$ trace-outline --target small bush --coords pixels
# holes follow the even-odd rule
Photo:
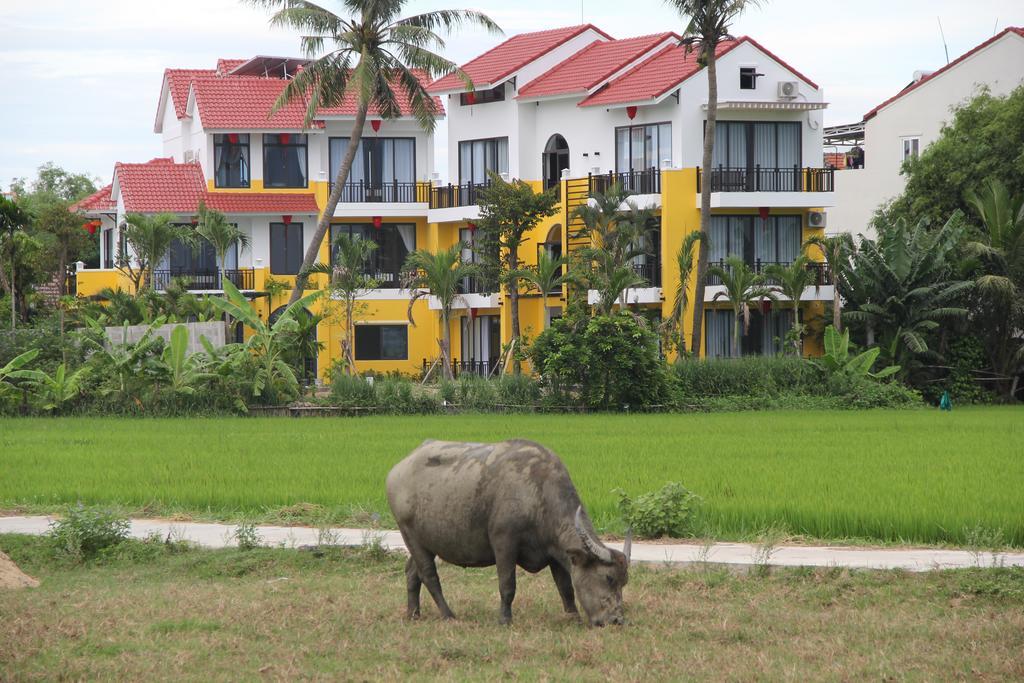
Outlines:
[[[331,401],[333,405],[344,407],[376,407],[378,402],[376,386],[371,384],[362,376],[353,376],[337,372],[331,379]]]
[[[263,540],[259,534],[255,524],[251,522],[245,521],[238,525],[233,534],[240,550],[250,550],[258,548],[263,544]]]
[[[106,549],[116,546],[127,539],[130,526],[129,520],[109,510],[96,508],[89,508],[80,505],[68,508],[63,518],[51,523],[48,535],[57,554],[77,562],[82,562],[94,558]]]
[[[671,369],[680,399],[720,396],[748,396],[763,397],[778,396],[785,393],[810,394],[817,393],[821,382],[820,371],[812,365],[801,359],[792,357],[747,357],[734,359],[691,360],[675,363]]]
[[[529,410],[538,405],[541,397],[541,388],[539,382],[527,375],[502,375],[497,380],[497,386],[498,402],[505,406],[518,407]]]
[[[619,488],[614,491],[619,497],[619,510],[627,527],[631,527],[637,536],[643,538],[657,538],[662,536],[681,537],[693,534],[695,530],[696,514],[702,499],[677,482],[669,482],[659,490],[641,495],[634,500]]]
[[[397,378],[378,379],[375,385],[378,408],[384,413],[397,415],[420,414],[432,414],[440,411],[439,401],[433,396],[425,392],[409,380]]]

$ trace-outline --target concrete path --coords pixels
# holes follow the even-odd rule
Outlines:
[[[765,564],[775,566],[842,567],[856,569],[900,569],[912,571],[999,565],[1008,566],[1024,566],[1024,553],[974,553],[962,550],[920,549],[872,549],[820,546],[779,546],[769,549],[743,543],[718,543],[708,546],[682,543],[670,544],[633,542],[632,560],[655,564],[686,564],[704,562],[745,567]],[[195,543],[207,548],[221,548],[236,545],[234,533],[238,526],[232,524],[177,522],[162,520],[136,519],[131,522],[131,537],[142,539],[152,534]],[[386,548],[405,551],[404,543],[398,531],[373,531],[364,529],[332,528],[321,541],[326,544],[354,546],[377,540]],[[321,543],[318,529],[305,527],[258,526],[257,531],[264,545],[293,548]],[[0,517],[0,533],[45,534],[53,518],[45,516],[22,516],[18,517]],[[608,543],[610,547],[621,549],[621,543]]]

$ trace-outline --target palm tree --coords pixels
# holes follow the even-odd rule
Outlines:
[[[452,372],[450,354],[450,323],[452,308],[461,297],[460,286],[464,279],[478,275],[481,270],[477,265],[463,262],[461,258],[462,250],[467,247],[462,241],[447,250],[435,253],[420,249],[410,253],[405,262],[403,279],[405,287],[414,291],[410,299],[408,310],[408,317],[411,324],[415,326],[413,315],[413,306],[418,299],[429,295],[437,298],[440,305],[440,316],[442,337],[439,341],[441,360],[444,367],[443,373],[446,378],[452,379]]]
[[[780,264],[772,264],[765,269],[765,273],[777,293],[786,297],[790,300],[793,312],[793,340],[794,354],[799,356],[801,349],[801,339],[803,332],[803,325],[800,320],[800,304],[803,293],[808,287],[815,286],[818,282],[816,273],[810,268],[811,262],[807,255],[800,254],[788,267]]]
[[[434,51],[446,45],[437,30],[450,31],[464,25],[481,26],[495,33],[501,33],[499,26],[483,13],[471,10],[438,10],[402,18],[399,14],[408,0],[344,0],[345,14],[339,15],[309,0],[248,0],[249,4],[274,10],[270,24],[302,32],[301,47],[312,61],[290,81],[275,104],[272,113],[296,100],[306,104],[304,127],[311,124],[318,110],[342,105],[347,100],[356,100],[356,113],[349,144],[290,296],[289,304],[301,297],[309,272],[314,265],[356,155],[369,109],[373,108],[385,119],[400,117],[399,97],[405,98],[423,130],[432,133],[439,113],[433,99],[414,70],[419,70],[432,78],[456,71],[470,88],[472,82],[457,66]]]
[[[569,281],[570,276],[566,268],[567,260],[563,257],[556,258],[543,249],[538,254],[538,261],[535,267],[519,271],[519,276],[525,280],[531,289],[536,289],[540,295],[544,310],[544,327],[548,325],[550,318],[550,312],[548,304],[548,296],[553,292],[561,289],[562,285]]]
[[[753,272],[741,257],[729,256],[725,261],[725,266],[711,266],[708,271],[708,276],[716,276],[721,280],[724,290],[716,293],[711,301],[716,301],[720,298],[725,298],[732,306],[734,313],[733,356],[738,358],[741,354],[740,339],[740,324],[742,318],[744,334],[749,327],[751,310],[766,299],[775,300],[776,296],[772,287],[767,284],[764,277]]]
[[[4,196],[0,195],[0,228],[8,233],[8,248],[10,260],[10,275],[4,274],[2,259],[0,259],[0,283],[11,294],[11,329],[16,328],[16,253],[14,236],[15,230],[24,228],[30,221],[30,216],[18,204]]]
[[[132,281],[136,293],[153,284],[153,270],[162,260],[176,240],[189,245],[195,244],[195,236],[191,228],[177,224],[178,219],[175,214],[167,213],[152,215],[128,213],[120,228],[127,244],[135,254],[134,262],[130,255],[121,250],[117,253],[116,267]]]
[[[819,249],[831,273],[833,285],[833,326],[837,332],[842,332],[842,299],[840,295],[840,281],[845,277],[850,265],[850,259],[856,250],[852,236],[848,233],[843,232],[832,236],[825,236],[815,235],[808,238],[803,245],[805,249],[814,246]]]
[[[676,255],[676,260],[678,279],[673,302],[669,315],[663,323],[662,327],[676,344],[678,352],[677,358],[681,359],[686,353],[686,342],[683,327],[686,310],[689,304],[688,288],[694,267],[694,249],[698,242],[703,240],[705,234],[699,231],[695,231],[688,234],[684,239]]]
[[[968,243],[968,249],[980,262],[982,274],[975,280],[978,294],[983,303],[980,307],[986,331],[985,342],[995,373],[1015,379],[1003,386],[1007,398],[1015,396],[1019,372],[1024,363],[1024,348],[1018,332],[1024,327],[1024,192],[1014,198],[1001,181],[991,179],[983,184],[980,192],[970,191],[965,198],[982,220],[983,229],[976,240]]]
[[[249,249],[250,243],[248,235],[238,228],[236,224],[228,222],[224,214],[218,211],[207,208],[204,203],[200,203],[198,212],[199,218],[195,233],[212,245],[216,253],[221,275],[226,277],[226,260],[228,252],[237,245],[239,250]]]
[[[671,6],[687,21],[683,42],[688,48],[698,50],[697,63],[707,69],[708,89],[707,118],[705,130],[702,163],[701,203],[700,231],[710,235],[711,170],[718,110],[718,94],[716,60],[716,53],[720,43],[730,39],[729,30],[731,24],[747,7],[760,5],[760,0],[664,0]],[[707,240],[701,240],[698,252],[695,300],[703,303],[709,253]],[[694,307],[690,351],[699,355],[702,336],[703,304]]]
[[[359,297],[378,286],[378,282],[366,273],[366,265],[373,253],[378,247],[377,243],[368,239],[354,239],[347,234],[341,233],[334,239],[333,265],[319,263],[315,265],[311,272],[326,274],[330,279],[329,289],[341,300],[345,316],[345,335],[342,341],[342,356],[344,360],[346,374],[351,375],[355,373],[354,343],[355,323]]]

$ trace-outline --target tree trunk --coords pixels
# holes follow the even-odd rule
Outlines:
[[[711,166],[717,119],[717,76],[714,45],[708,46],[702,45],[701,49],[705,51],[707,57],[708,101],[707,122],[704,135],[704,144],[702,162],[701,202],[700,215],[700,229],[706,235],[710,234]],[[708,239],[701,239],[699,243],[693,318],[693,324],[690,347],[692,354],[700,355],[702,340],[702,328],[704,312],[705,278],[708,266],[709,248]]]
[[[833,269],[833,286],[834,290],[833,297],[833,326],[838,333],[842,333],[841,318],[841,300],[837,286],[835,283],[835,275]]]
[[[354,299],[350,297],[346,303],[346,327],[344,343],[344,355],[346,362],[347,370],[347,374],[351,376],[355,374],[354,343],[354,324],[353,320],[354,308]]]
[[[66,245],[62,245],[59,249],[57,270],[57,274],[59,279],[59,296],[63,296],[67,294],[67,249]]]
[[[734,343],[732,355],[735,359],[741,357],[740,331],[741,319],[741,309],[737,308],[733,310],[735,314],[734,319],[734,337],[733,339]]]
[[[519,311],[519,304],[518,277],[512,276],[509,281],[508,285],[508,289],[510,309],[510,317],[512,338],[517,350],[518,349],[521,333]],[[521,374],[521,362],[517,353],[513,353],[513,373],[517,375]]]
[[[800,358],[801,354],[801,334],[799,299],[794,299],[794,327],[796,331],[794,342],[795,355]]]
[[[441,316],[442,322],[441,354],[443,369],[443,374],[445,378],[450,380],[454,379],[452,369],[452,365],[449,351],[450,345],[450,324],[448,311],[443,311]]]
[[[288,302],[289,305],[301,298],[308,279],[308,271],[317,261],[320,249],[334,215],[336,207],[340,200],[344,185],[347,181],[362,136],[362,132],[367,116],[368,107],[364,104],[358,109],[349,141],[349,145],[323,211],[319,219],[311,242],[306,252]]]

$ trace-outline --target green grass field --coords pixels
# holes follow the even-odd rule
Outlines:
[[[598,525],[608,531],[621,531],[612,489],[620,487],[635,495],[677,479],[704,498],[705,533],[726,539],[753,538],[769,526],[817,539],[964,544],[969,529],[999,530],[1010,545],[1024,546],[1024,410],[1017,408],[973,408],[953,411],[786,412],[664,415],[487,415],[298,419],[29,419],[0,421],[0,508],[54,508],[66,503],[113,504],[154,514],[184,513],[200,517],[230,518],[245,515],[284,521],[305,502],[318,505],[338,519],[352,511],[379,512],[389,521],[382,482],[389,468],[425,438],[489,441],[518,437],[537,440],[561,455]]]

